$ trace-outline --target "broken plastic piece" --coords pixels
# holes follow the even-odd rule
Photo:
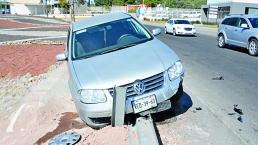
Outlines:
[[[243,115],[243,113],[242,109],[240,109],[239,110],[238,105],[234,105],[234,111],[241,115]]]
[[[212,80],[224,80],[224,77],[219,73],[217,73],[215,77],[212,78]]]
[[[203,110],[201,109],[203,108],[199,107],[194,108],[199,111],[199,110]]]
[[[237,118],[238,120],[239,121],[242,123],[243,123],[243,120],[242,116],[240,116]]]
[[[232,116],[233,115],[237,114],[235,113],[228,113],[228,115]]]

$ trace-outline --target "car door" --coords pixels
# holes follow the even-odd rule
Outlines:
[[[236,41],[234,39],[234,34],[235,34],[234,32],[238,25],[239,21],[240,18],[237,17],[233,17],[229,19],[228,24],[225,28],[225,34],[226,32],[228,42],[227,43],[235,45],[237,45]]]
[[[234,40],[237,46],[245,47],[247,45],[248,33],[250,32],[248,28],[242,28],[241,25],[243,24],[247,24],[249,28],[249,26],[247,22],[244,18],[240,18],[237,24],[238,24],[237,27],[234,28],[232,39]]]

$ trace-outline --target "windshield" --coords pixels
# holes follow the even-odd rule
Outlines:
[[[251,23],[253,28],[258,28],[258,18],[249,18],[250,23]]]
[[[189,24],[191,23],[187,20],[175,20],[175,24]]]
[[[103,24],[88,28],[80,30],[75,32],[73,38],[73,59],[81,59],[90,57],[114,51],[119,49],[128,47],[142,43],[152,39],[152,37],[138,22],[131,18],[127,19],[124,19]]]

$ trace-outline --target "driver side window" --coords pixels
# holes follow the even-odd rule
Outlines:
[[[247,22],[244,18],[241,18],[240,26],[243,24],[247,24],[248,28],[249,26]]]

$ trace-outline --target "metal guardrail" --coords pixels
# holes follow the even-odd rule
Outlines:
[[[128,129],[129,139],[129,145],[159,145],[159,142],[157,136],[152,119],[150,115],[150,114],[146,117],[137,117],[135,125],[130,125]],[[113,102],[112,115],[111,119],[111,123],[113,127],[120,126],[124,125],[125,107],[126,96],[126,92],[127,88],[125,87],[115,87],[114,89]]]

